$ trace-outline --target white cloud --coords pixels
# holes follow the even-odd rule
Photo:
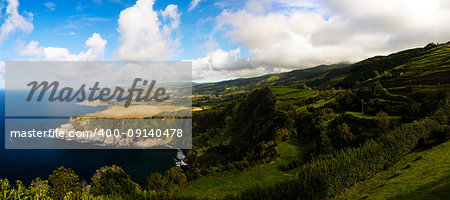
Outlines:
[[[281,72],[288,70],[284,68],[271,68],[260,66],[258,67],[252,66],[250,61],[248,57],[240,57],[240,48],[238,48],[233,50],[227,51],[220,49],[208,53],[206,57],[196,59],[192,61],[193,80],[198,80],[214,78],[246,77],[254,76],[263,74]]]
[[[430,0],[426,1],[414,0],[400,0],[396,1],[382,0],[375,1],[343,0],[320,1],[314,0],[290,1],[286,0],[270,1],[259,1],[251,0],[246,3],[246,8],[236,9],[231,8],[223,11],[216,19],[216,29],[233,42],[250,51],[249,60],[249,68],[263,67],[286,68],[301,68],[314,66],[320,64],[328,64],[346,61],[356,61],[368,57],[381,54],[385,54],[412,47],[423,46],[429,42],[447,42],[450,38],[450,27],[447,23],[450,18],[450,5],[443,0]],[[226,66],[234,66],[230,64]]]
[[[1,61],[0,62],[0,88],[5,88],[5,62]]]
[[[9,34],[13,33],[18,30],[28,34],[32,31],[34,27],[32,23],[33,18],[33,14],[31,13],[25,13],[27,18],[26,18],[19,14],[18,9],[19,4],[18,0],[8,0],[7,3],[6,12],[4,16],[6,16],[6,18],[4,22],[0,28],[0,43],[5,40],[6,40]]]
[[[180,13],[178,13],[178,9],[177,5],[169,4],[164,11],[161,11],[161,16],[165,19],[169,19],[170,21],[170,23],[163,26],[163,32],[165,36],[169,35],[175,30],[179,27],[180,21]]]
[[[210,64],[212,69],[217,70],[235,70],[248,68],[250,67],[248,58],[246,57],[241,57],[239,56],[240,52],[240,48],[237,48],[237,49],[229,51],[224,51],[221,49],[219,49],[208,54],[207,56],[209,59]]]
[[[69,50],[65,48],[53,47],[41,47],[37,41],[32,41],[28,43],[28,45],[19,52],[19,55],[24,56],[31,56],[37,58],[44,58],[45,60],[58,61],[93,61],[102,60],[104,56],[104,50],[107,43],[105,39],[101,38],[100,34],[94,33],[85,43],[85,45],[90,48],[85,52],[81,52],[78,54],[71,54]]]
[[[190,5],[188,9],[188,11],[191,11],[197,7],[198,5],[202,0],[192,0],[190,3]]]
[[[0,61],[0,79],[4,79],[5,69],[5,62],[4,61]]]
[[[44,51],[44,49],[43,47],[39,47],[39,43],[36,41],[30,41],[27,46],[21,50],[19,50],[19,55],[24,56],[41,56]]]
[[[48,2],[44,3],[44,6],[47,7],[48,10],[50,11],[54,11],[56,6],[54,3],[50,2]]]
[[[154,0],[139,0],[133,6],[121,11],[118,21],[119,26],[117,30],[120,35],[118,43],[118,48],[115,55],[121,59],[126,60],[143,60],[166,59],[172,56],[178,44],[178,39],[172,39],[171,35],[175,29],[177,29],[180,23],[180,14],[176,5],[168,5],[164,11],[158,12],[153,10]],[[158,14],[164,19],[169,19],[169,23],[163,24],[160,20]]]

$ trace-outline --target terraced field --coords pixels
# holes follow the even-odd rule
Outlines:
[[[275,95],[278,100],[278,105],[282,106],[295,104],[296,103],[300,100],[309,96],[317,94],[318,92],[317,90],[303,89],[294,88],[280,87],[272,87],[271,89],[273,94]]]

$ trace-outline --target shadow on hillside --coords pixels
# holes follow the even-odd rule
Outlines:
[[[425,200],[434,199],[447,199],[450,195],[450,175],[445,175],[447,176],[444,176],[438,180],[427,184],[415,190],[411,191],[407,193],[402,193],[391,198],[388,199],[390,200],[407,199],[421,199]]]

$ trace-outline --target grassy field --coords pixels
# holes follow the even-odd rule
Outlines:
[[[376,116],[371,115],[360,113],[362,112],[352,112],[348,111],[344,113],[350,114],[357,117],[361,118],[370,119],[375,119],[378,117]],[[399,120],[402,118],[399,116],[389,116],[389,119],[392,120]]]
[[[318,101],[315,103],[306,105],[298,108],[299,111],[307,110],[308,107],[317,108],[321,107],[328,103],[329,103],[334,100],[335,100],[334,96],[333,98],[326,99],[322,99]]]
[[[86,114],[82,117],[97,118],[107,117],[110,118],[129,118],[131,117],[136,118],[152,116],[162,112],[170,112],[177,111],[185,109],[187,109],[186,107],[176,106],[162,105],[158,106],[148,105],[134,105],[127,108],[126,108],[122,106],[116,106],[95,112]]]
[[[277,104],[280,106],[284,106],[294,104],[298,102],[301,99],[318,93],[318,91],[316,90],[294,89],[296,88],[271,88],[274,94],[278,100],[279,100]]]
[[[284,99],[298,99],[303,98],[309,96],[313,94],[315,94],[319,91],[313,90],[304,90],[297,92],[293,93],[285,94],[287,95],[277,96],[277,99],[283,100]]]
[[[226,195],[231,194],[235,194],[253,186],[273,184],[275,182],[291,179],[295,177],[295,170],[287,172],[284,172],[279,169],[280,165],[286,164],[291,160],[295,158],[301,158],[302,156],[301,151],[297,145],[288,143],[281,143],[279,146],[280,159],[276,161],[265,165],[255,167],[246,171],[232,174],[222,174],[217,177],[211,177],[203,178],[193,183],[188,186],[177,195],[180,197],[189,197],[194,196],[194,197],[211,199],[224,197]]]
[[[382,172],[370,179],[357,184],[335,199],[402,199],[406,200],[413,199],[448,199],[448,192],[450,189],[450,141],[436,146],[430,149],[414,152],[406,156],[398,163],[387,170]]]
[[[270,88],[273,94],[276,95],[281,95],[294,92],[300,92],[301,90],[302,89],[294,88],[286,88],[282,87],[280,88],[276,87],[272,87]]]

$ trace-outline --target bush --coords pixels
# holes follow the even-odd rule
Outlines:
[[[62,166],[55,170],[54,170],[52,174],[48,178],[52,186],[50,190],[51,194],[52,197],[56,199],[62,199],[67,195],[77,198],[80,197],[81,193],[81,185],[78,177],[72,169],[67,169]]]
[[[189,182],[193,181],[201,177],[201,173],[200,173],[199,169],[195,168],[188,168],[190,169],[186,170],[186,177]]]
[[[50,191],[50,187],[47,180],[41,180],[39,177],[34,180],[31,183],[28,189],[29,195],[34,199],[50,199],[49,193]]]
[[[299,167],[303,165],[304,163],[303,161],[297,158],[296,158],[292,160],[287,164],[279,166],[281,167],[279,168],[283,171],[288,171]]]
[[[183,172],[181,168],[177,167],[172,167],[163,174],[159,173],[151,173],[147,178],[147,189],[150,190],[157,191],[157,193],[158,197],[163,198],[172,198],[175,192],[186,184],[188,180],[186,176]],[[190,171],[190,176],[195,176],[201,174],[192,175],[194,171]]]
[[[114,195],[124,197],[135,197],[139,195],[140,189],[139,185],[131,180],[130,176],[121,168],[115,165],[111,165],[113,166],[108,166],[102,167],[95,172],[92,178],[91,187],[91,193],[94,195]]]

